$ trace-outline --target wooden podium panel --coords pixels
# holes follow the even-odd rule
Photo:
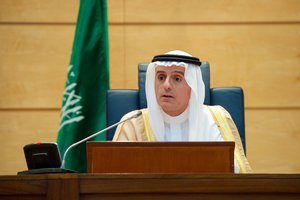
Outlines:
[[[49,174],[27,175],[0,176],[0,200],[13,200],[17,199],[28,200],[39,200],[43,199],[52,200],[100,200],[110,200],[139,199],[184,200],[188,199],[199,200],[263,200],[268,199],[277,200],[300,199],[300,174],[200,174],[188,174],[183,174]]]
[[[234,173],[234,142],[88,142],[87,145],[87,168],[88,173]]]

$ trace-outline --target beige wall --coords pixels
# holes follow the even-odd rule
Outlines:
[[[111,88],[137,88],[137,62],[150,61],[153,55],[180,48],[211,63],[211,87],[228,86],[242,86],[245,94],[247,149],[247,154],[254,172],[300,172],[300,130],[298,121],[300,117],[300,0],[295,0],[169,0],[108,0],[110,52],[110,76]],[[61,102],[72,45],[79,2],[72,0],[0,0],[0,149],[1,155],[0,174],[14,174],[18,171],[26,169],[22,148],[26,144],[38,141],[56,141]]]

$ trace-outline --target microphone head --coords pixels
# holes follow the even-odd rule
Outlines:
[[[142,115],[142,112],[141,111],[137,111],[134,115],[133,114],[131,118],[136,118]]]

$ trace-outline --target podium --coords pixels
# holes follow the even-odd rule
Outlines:
[[[87,169],[88,173],[234,173],[234,142],[87,142]]]
[[[233,174],[233,143],[221,143],[223,144],[205,143],[201,144],[197,143],[167,143],[163,144],[159,143],[133,143],[91,142],[87,144],[88,154],[88,170],[93,173],[83,174],[72,173],[68,174],[49,174],[27,175],[0,176],[0,199],[41,199],[54,200],[105,199],[109,200],[116,199],[154,199],[171,200],[194,199],[220,200],[261,199],[300,199],[300,174]],[[224,172],[214,173],[209,170],[207,163],[203,159],[210,162],[219,162],[225,165],[213,170],[224,170]],[[187,162],[190,167],[185,172],[182,167],[186,167]],[[127,172],[132,166],[135,172]],[[157,165],[161,166],[159,168],[153,167]],[[121,169],[125,171],[121,173]],[[138,156],[140,154],[145,156]]]

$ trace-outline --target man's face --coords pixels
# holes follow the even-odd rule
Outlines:
[[[191,89],[186,82],[184,77],[185,69],[184,67],[174,66],[169,67],[157,66],[155,72],[155,90],[157,102],[166,113],[171,116],[177,116],[184,112],[188,105],[190,97]]]

